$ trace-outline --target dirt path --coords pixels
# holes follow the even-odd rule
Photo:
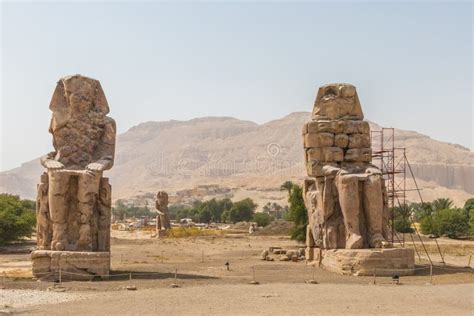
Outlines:
[[[87,282],[65,282],[66,293],[45,292],[53,284],[46,282],[37,282],[27,277],[31,270],[16,273],[16,278],[7,278],[0,285],[9,290],[0,290],[0,311],[43,315],[50,314],[57,315],[67,313],[97,315],[123,314],[128,315],[147,315],[156,313],[183,314],[258,314],[262,315],[301,314],[437,314],[466,315],[473,309],[474,289],[474,275],[471,270],[453,267],[434,267],[433,285],[426,285],[430,280],[428,267],[420,265],[416,276],[402,277],[402,286],[391,285],[390,277],[377,277],[375,286],[372,277],[353,277],[337,275],[307,265],[303,262],[284,262],[276,260],[271,262],[258,260],[261,251],[272,246],[278,246],[288,249],[296,249],[299,245],[286,237],[266,236],[227,235],[172,239],[112,239],[112,274],[109,281]],[[12,268],[19,268],[30,261],[29,254],[0,255],[0,274],[3,268],[10,274]],[[178,269],[178,283],[183,287],[173,290],[168,286],[174,282],[174,269]],[[319,285],[304,284],[313,274]],[[139,289],[135,293],[124,288],[132,283]],[[248,285],[253,278],[252,269],[260,286]],[[230,270],[226,270],[225,262],[230,262]],[[133,281],[129,282],[128,273],[133,275]]]
[[[193,286],[174,289],[170,288],[161,288],[111,293],[97,293],[95,297],[85,300],[19,309],[15,311],[35,315],[64,315],[72,312],[76,315],[198,315],[333,315],[337,314],[364,315],[390,314],[405,315],[471,315],[474,308],[473,294],[474,288],[473,284],[431,286],[427,285],[397,286],[393,285],[323,284],[316,285],[304,284],[287,284],[275,283],[262,285],[225,285]]]

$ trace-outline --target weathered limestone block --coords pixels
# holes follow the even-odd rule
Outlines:
[[[305,148],[316,147],[329,147],[333,146],[334,142],[334,134],[330,133],[308,133],[304,135],[304,142]]]
[[[331,133],[333,134],[340,130],[341,132],[342,130],[341,128],[337,129],[337,124],[333,121],[312,121],[307,123],[306,122],[307,128],[307,133]]]
[[[320,148],[311,148],[307,149],[307,160],[313,160],[327,162],[334,162],[343,161],[344,157],[344,153],[342,149],[338,147],[324,147]]]
[[[372,155],[371,148],[353,148],[347,150],[344,157],[344,160],[348,162],[370,162],[372,158],[371,155]]]
[[[370,148],[371,146],[370,136],[371,135],[367,134],[355,133],[357,134],[353,134],[349,135],[349,140],[348,147],[351,148]]]
[[[345,120],[343,121],[336,121],[335,124],[336,124],[338,133],[353,134],[358,133],[370,135],[370,127],[368,122],[359,120]]]
[[[32,267],[33,275],[39,279],[44,280],[55,280],[59,278],[59,272],[61,269],[61,276],[62,280],[90,280],[95,277],[99,277],[103,279],[107,279],[110,271],[110,252],[86,252],[64,251],[37,250],[32,252]]]
[[[349,141],[349,136],[346,134],[337,134],[336,136],[335,134],[334,146],[337,147],[344,148],[348,147]]]
[[[415,273],[414,250],[410,248],[392,248],[388,249],[344,249],[322,250],[320,266],[329,271],[345,275],[366,276],[371,276],[375,274],[378,276],[392,276],[397,275],[401,276],[414,275]]]

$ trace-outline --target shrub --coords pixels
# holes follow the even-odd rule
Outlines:
[[[424,234],[431,234],[437,236],[441,236],[445,235],[451,238],[458,238],[467,235],[469,232],[470,227],[469,224],[470,219],[466,215],[463,209],[454,208],[448,209],[443,209],[433,212],[432,216],[427,216],[422,219],[420,223],[421,229]]]
[[[444,209],[436,212],[433,217],[433,222],[435,230],[435,234],[440,235],[445,235],[451,238],[456,238],[467,235],[469,230],[468,217],[467,219],[462,209]]]
[[[271,218],[268,214],[264,213],[255,213],[253,216],[253,221],[256,222],[258,226],[263,227],[264,227],[270,224],[271,220]]]
[[[166,232],[166,236],[172,238],[193,237],[202,236],[223,235],[225,231],[213,229],[202,229],[195,227],[174,227],[172,228]]]
[[[0,194],[0,246],[9,242],[18,240],[24,237],[30,237],[36,222],[35,203],[29,200],[22,200],[17,196],[6,194]]]

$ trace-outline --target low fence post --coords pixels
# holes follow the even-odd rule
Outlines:
[[[5,289],[6,287],[6,273],[7,272],[3,271],[2,276],[2,287],[0,288]]]
[[[432,280],[433,278],[433,266],[434,265],[430,264],[430,282],[428,283],[433,284]]]

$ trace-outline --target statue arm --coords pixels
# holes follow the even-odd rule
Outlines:
[[[324,176],[335,176],[341,169],[338,167],[337,167],[330,165],[326,165],[322,167],[322,172]]]
[[[106,124],[104,128],[105,129],[104,134],[101,140],[101,151],[100,159],[94,162],[89,164],[87,167],[88,170],[97,171],[102,171],[111,169],[114,163],[115,149],[116,126],[115,121],[111,118],[107,118]]]
[[[46,155],[41,157],[40,160],[41,165],[49,170],[54,170],[63,169],[64,167],[64,165],[60,162],[56,160],[55,161],[56,152],[51,152]]]

